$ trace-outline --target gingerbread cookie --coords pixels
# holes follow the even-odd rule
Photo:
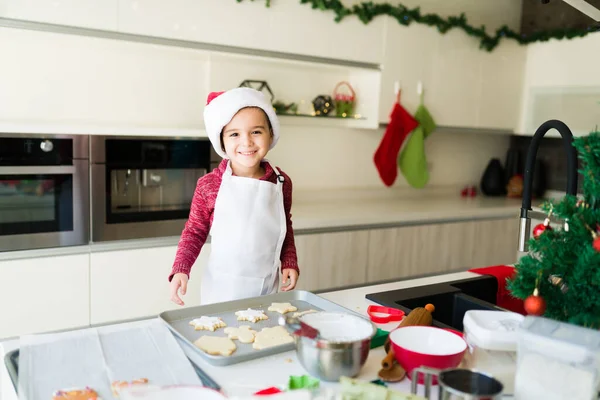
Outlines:
[[[227,337],[207,336],[205,335],[196,340],[193,344],[208,354],[214,355],[229,356],[235,351],[237,347],[233,341]]]
[[[287,301],[286,303],[272,303],[268,310],[269,311],[279,312],[281,314],[285,314],[289,312],[292,312],[297,311],[297,308]]]
[[[195,330],[205,330],[214,331],[219,328],[228,326],[218,317],[210,317],[202,316],[202,317],[191,320],[189,324],[193,326]]]
[[[318,312],[318,311],[310,309],[311,310],[308,310],[300,312],[296,312],[293,314],[292,315],[293,318],[298,318],[304,315]]]
[[[92,389],[88,387],[82,389],[73,389],[59,390],[53,393],[52,400],[100,400],[97,393]]]
[[[236,339],[243,343],[253,343],[254,339],[257,332],[250,327],[245,325],[246,326],[234,327],[230,327],[225,329],[224,331],[230,339]]]
[[[130,382],[124,381],[116,381],[112,382],[111,387],[112,393],[115,398],[119,398],[120,393],[123,388],[126,388],[138,385],[144,385],[148,383],[148,379],[146,378],[139,378],[141,379],[137,379]]]
[[[274,327],[264,328],[259,332],[255,335],[255,339],[253,345],[253,349],[260,350],[279,345],[290,343],[294,341],[293,337],[289,334],[285,328],[281,326],[276,326]]]
[[[242,321],[247,321],[255,323],[256,322],[262,320],[267,320],[268,316],[261,310],[254,310],[250,308],[246,310],[237,311],[235,314],[237,316],[237,320]]]

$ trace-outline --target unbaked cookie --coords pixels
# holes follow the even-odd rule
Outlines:
[[[255,323],[256,322],[262,320],[267,320],[268,316],[261,310],[254,310],[250,308],[246,310],[237,311],[235,314],[237,316],[237,320],[242,321],[247,321]]]
[[[318,311],[311,309],[309,310],[308,310],[300,312],[296,312],[293,314],[292,315],[293,318],[298,318],[304,315],[318,312]]]
[[[189,324],[193,326],[195,330],[205,330],[214,331],[219,328],[227,326],[225,322],[220,319],[222,318],[216,317],[212,317],[202,316],[202,317],[191,320]]]
[[[265,349],[271,347],[280,345],[290,343],[294,341],[293,337],[289,334],[285,328],[281,326],[272,327],[264,328],[256,334],[253,346],[254,349],[259,350]]]
[[[245,325],[238,327],[231,327],[225,328],[224,332],[227,334],[230,339],[236,339],[243,343],[253,343],[254,339],[257,332],[254,330],[252,330],[250,326]]]
[[[116,381],[112,382],[111,387],[112,393],[115,398],[119,398],[120,393],[123,388],[135,386],[140,385],[144,385],[148,383],[148,379],[146,378],[139,378],[141,379],[137,379],[130,382],[124,381]]]
[[[290,303],[288,302],[284,302],[286,303],[272,303],[270,307],[269,306],[268,311],[272,311],[282,313],[280,314],[285,314],[289,312],[297,311],[297,308]]]
[[[82,389],[73,389],[59,390],[53,393],[52,400],[100,400],[97,393],[92,389],[88,387]]]
[[[232,340],[227,337],[210,336],[202,336],[193,343],[202,350],[207,353],[213,355],[230,356],[236,349],[236,345]]]

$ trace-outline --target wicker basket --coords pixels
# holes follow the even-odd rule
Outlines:
[[[341,81],[343,82],[338,83],[334,89],[334,101],[336,112],[337,117],[353,117],[356,99],[356,95],[354,90],[350,84],[345,81]],[[339,90],[343,87],[345,87],[345,91]]]

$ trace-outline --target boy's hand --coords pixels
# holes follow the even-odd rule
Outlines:
[[[297,270],[291,268],[287,268],[283,270],[282,275],[282,281],[284,285],[288,280],[289,278],[289,284],[286,286],[282,286],[281,290],[284,291],[289,291],[295,288],[298,278],[299,275]]]
[[[173,277],[170,283],[170,287],[171,301],[183,307],[184,303],[178,295],[178,290],[181,296],[186,294],[187,289],[188,277],[185,273],[176,273]]]

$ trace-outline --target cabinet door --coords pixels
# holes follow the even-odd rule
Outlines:
[[[170,301],[168,277],[175,257],[177,246],[162,247],[101,252],[91,254],[91,318],[92,324],[155,316],[164,311],[180,308]],[[187,292],[183,299],[186,307],[200,305],[200,284],[203,268],[206,263],[210,246],[206,243],[192,269]]]
[[[300,276],[297,288],[312,291],[365,283],[367,260],[368,231],[350,231],[346,232],[302,235],[295,236],[300,272]]]
[[[426,26],[414,24],[406,28],[387,16],[385,41],[386,45],[383,64],[379,118],[380,122],[387,123],[396,98],[394,91],[396,81],[402,87],[401,103],[410,113],[414,112],[419,104],[419,96],[417,92],[418,82],[422,82],[424,87],[432,97],[436,94],[429,89],[434,81],[434,75],[440,67],[434,63],[440,38],[440,34],[436,30]]]
[[[482,81],[479,102],[478,124],[481,128],[516,130],[518,125],[526,57],[526,46],[522,46],[513,41],[502,41],[500,45],[491,52],[480,51]]]
[[[500,219],[480,221],[475,222],[475,240],[473,250],[473,259],[472,263],[474,267],[481,267],[497,265],[514,264],[517,260],[519,220],[515,215],[515,218]]]
[[[272,2],[271,7],[266,9],[264,2],[250,2],[223,1],[205,0],[144,0],[121,0],[119,6],[119,30],[124,32],[180,39],[231,46],[323,57],[377,63],[381,62],[382,57],[384,21],[378,18],[366,26],[356,18],[350,17],[340,23],[335,23],[333,13],[319,11],[295,1],[284,1]]]
[[[480,96],[480,90],[482,77],[481,72],[481,57],[483,51],[479,49],[478,41],[458,30],[452,30],[439,37],[438,48],[433,58],[434,70],[432,82],[424,86],[425,94],[425,102],[438,126],[473,127],[478,127],[478,111]],[[486,79],[494,79],[494,77],[486,77]]]
[[[367,274],[367,282],[372,282],[405,278],[415,276],[465,269],[470,267],[473,242],[473,224],[469,222],[459,222],[455,223],[431,224],[407,227],[371,230],[369,236],[369,256]]]
[[[56,24],[108,30],[117,30],[117,8],[118,0],[62,0],[58,1],[38,0],[3,0],[0,5],[0,16],[9,18]]]
[[[90,300],[89,285],[90,281],[89,270],[89,254],[84,254],[11,260],[0,262],[0,314],[2,318],[0,325],[0,339],[14,336],[88,326],[90,322],[89,308]]]

